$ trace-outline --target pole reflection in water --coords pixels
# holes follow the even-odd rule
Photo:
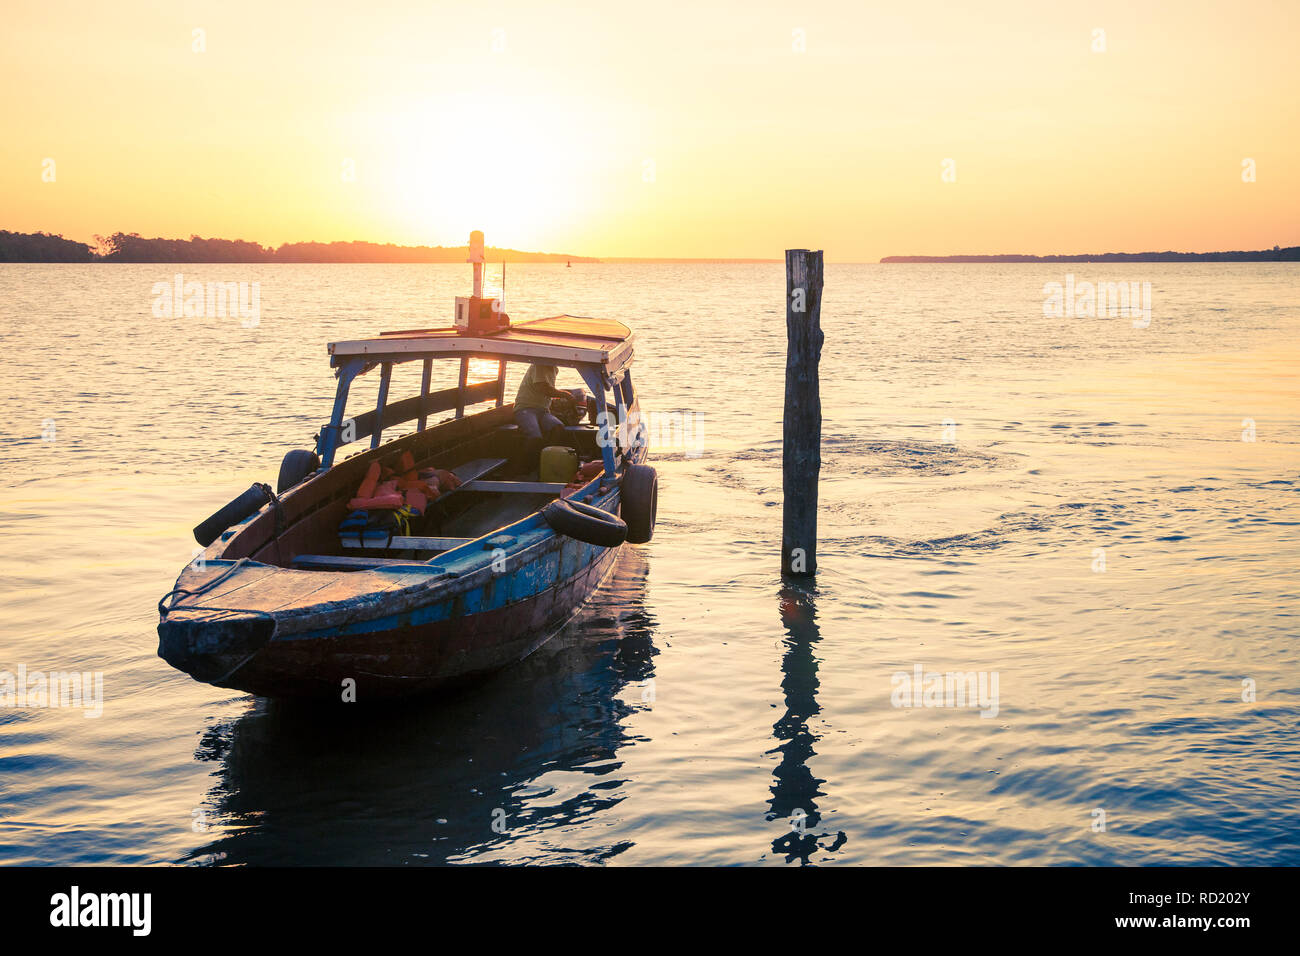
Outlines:
[[[801,585],[787,578],[780,592],[780,613],[786,632],[786,651],[782,662],[785,715],[773,726],[774,736],[781,743],[769,753],[780,753],[781,759],[775,771],[768,820],[784,820],[789,830],[772,843],[772,852],[784,855],[786,863],[797,860],[806,865],[818,850],[833,852],[845,844],[847,838],[843,831],[834,834],[812,832],[822,823],[816,799],[825,795],[820,787],[825,781],[814,776],[807,762],[816,753],[814,746],[818,739],[809,729],[808,720],[821,711],[816,697],[819,684],[817,676],[818,661],[813,652],[814,646],[821,638],[816,616],[816,587]]]
[[[208,824],[221,833],[186,859],[196,864],[393,865],[471,861],[480,856],[503,862],[602,861],[618,854],[633,844],[554,846],[540,852],[529,837],[544,829],[550,842],[571,836],[581,844],[582,824],[622,801],[619,751],[626,739],[623,723],[634,707],[619,698],[640,699],[635,686],[652,677],[656,623],[645,604],[646,561],[638,550],[624,547],[612,575],[576,620],[526,660],[453,694],[373,708],[358,703],[324,707],[257,701],[239,718],[210,727],[195,756],[217,763],[217,781],[205,807],[195,812],[195,829]]]

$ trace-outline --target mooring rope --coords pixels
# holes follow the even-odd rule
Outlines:
[[[182,599],[203,594],[250,561],[245,557],[237,560],[234,565],[200,587],[195,589],[175,588],[163,596],[158,605],[160,618],[165,618],[168,613],[178,605],[179,601],[168,607],[166,601],[176,595],[180,595]],[[273,540],[276,544],[277,558],[281,558],[279,538],[286,528],[286,519],[282,503],[276,494],[267,483],[255,483],[255,487],[259,489],[273,508],[274,522]]]
[[[167,600],[176,595],[180,595],[182,600],[187,597],[197,596],[206,592],[248,563],[250,558],[244,557],[239,559],[230,567],[217,576],[197,588],[189,589],[177,587],[170,591],[159,601],[158,608],[160,618],[165,619],[168,613],[179,604],[179,600],[171,606],[167,606]]]

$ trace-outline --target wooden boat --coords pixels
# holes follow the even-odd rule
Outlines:
[[[565,315],[514,324],[481,294],[481,250],[472,297],[457,300],[457,324],[450,328],[397,331],[328,346],[338,381],[332,416],[317,437],[316,451],[294,450],[285,455],[276,492],[257,484],[194,530],[204,552],[178,577],[175,589],[160,601],[159,656],[199,681],[270,697],[317,697],[361,700],[422,693],[501,668],[526,656],[562,628],[609,574],[622,542],[642,543],[652,535],[658,496],[630,370],[634,336],[621,322]],[[599,475],[566,483],[538,481],[536,445],[523,437],[505,400],[506,369],[514,361],[576,369],[589,391],[588,421],[548,433],[547,442],[568,445]],[[463,484],[440,495],[406,533],[339,530],[359,486],[374,461],[390,462],[409,451],[416,466],[451,470]],[[378,401],[373,409],[347,417],[349,388],[358,376],[379,369]],[[398,402],[387,399],[393,368],[412,361],[422,363],[421,393]],[[459,361],[458,386],[431,392],[432,366],[436,360]],[[496,362],[496,378],[470,384],[470,360]],[[369,449],[336,463],[341,447],[369,438]],[[415,431],[385,442],[384,433],[413,420]],[[440,424],[427,424],[440,411],[454,414]],[[481,249],[482,233],[475,233],[470,248]]]

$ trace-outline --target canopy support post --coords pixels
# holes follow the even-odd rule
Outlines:
[[[317,453],[322,462],[322,468],[327,469],[332,467],[338,449],[343,443],[341,433],[345,411],[351,383],[364,366],[364,361],[350,361],[338,369],[338,383],[335,400],[329,423],[325,426],[317,440]]]
[[[594,396],[599,410],[597,416],[597,444],[601,451],[605,474],[602,485],[613,481],[617,465],[615,454],[617,423],[611,426],[609,422],[609,416],[605,394],[612,386],[600,367],[591,365],[581,365],[576,368],[583,380]]]
[[[379,448],[383,425],[383,416],[386,405],[392,370],[392,362],[383,362],[381,368],[381,376],[376,407],[376,418],[375,427],[371,439],[371,449]]]
[[[427,414],[424,409],[425,402],[428,397],[431,383],[432,361],[432,357],[424,360],[423,365],[421,389],[421,411],[418,419],[417,430],[421,432],[425,430],[427,421]]]
[[[465,390],[468,380],[469,356],[461,357],[458,384],[458,399],[455,417],[459,419],[464,417],[465,403]]]

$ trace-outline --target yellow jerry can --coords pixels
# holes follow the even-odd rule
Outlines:
[[[566,446],[547,446],[541,451],[539,470],[539,482],[570,483],[577,473],[579,462],[576,450]]]

